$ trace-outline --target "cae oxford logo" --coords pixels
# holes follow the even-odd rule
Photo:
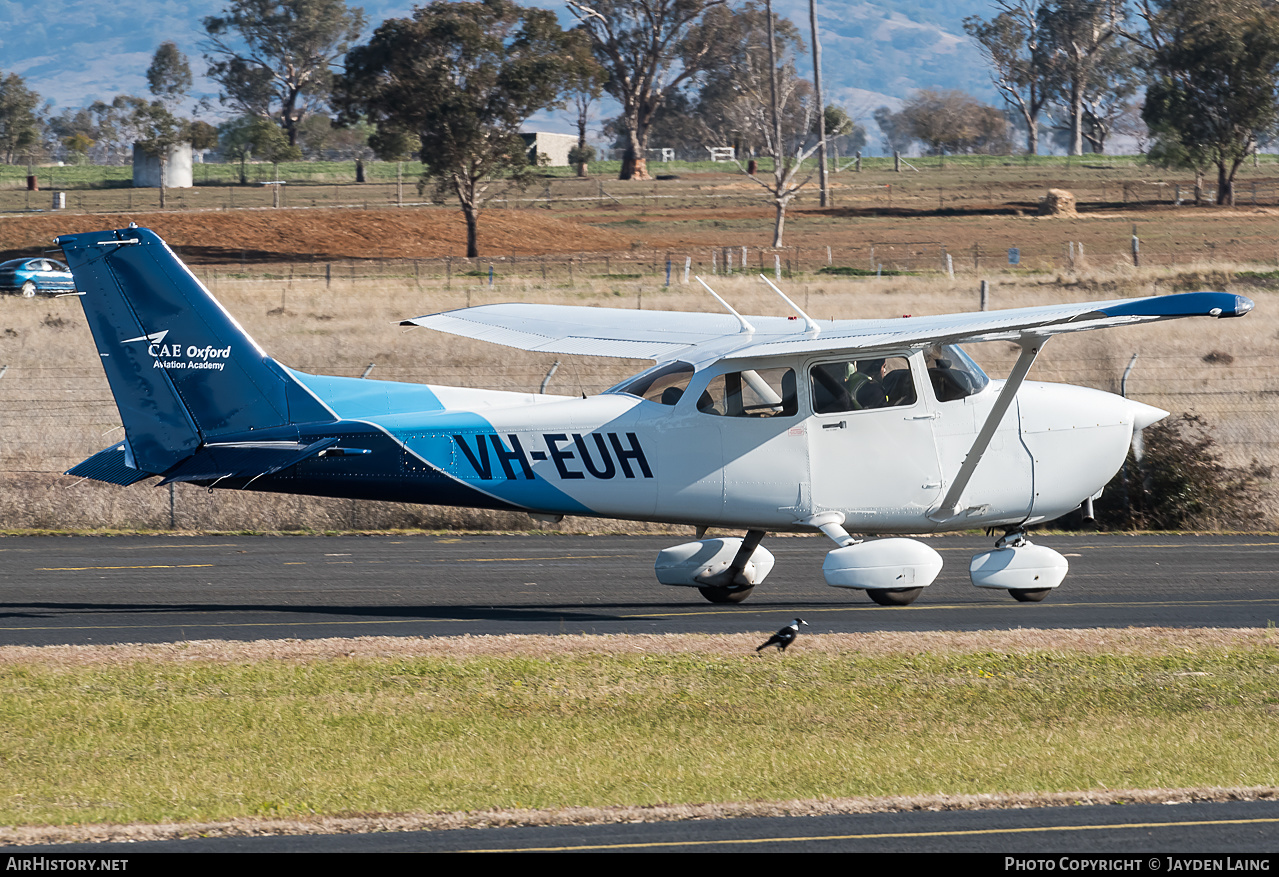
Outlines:
[[[229,360],[231,347],[217,348],[210,345],[203,347],[193,345],[188,346],[184,349],[180,343],[168,344],[164,342],[169,331],[168,329],[125,340],[121,343],[148,342],[147,353],[155,359],[152,367],[170,369],[205,369],[221,371],[226,364],[217,360]]]

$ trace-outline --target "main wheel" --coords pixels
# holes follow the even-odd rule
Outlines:
[[[890,589],[880,588],[866,589],[868,595],[872,601],[881,606],[905,606],[915,601],[922,591],[922,587],[914,588]]]
[[[27,280],[21,287],[21,295],[27,298],[31,298],[35,296],[37,292],[36,284],[31,280]]]
[[[1009,593],[1019,602],[1041,602],[1052,589],[1046,588],[1040,588],[1038,589],[1008,589]]]
[[[719,604],[744,602],[753,590],[754,586],[740,587],[716,586],[698,587],[701,594],[710,602]]]

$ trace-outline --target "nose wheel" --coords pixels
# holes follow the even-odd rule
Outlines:
[[[1065,557],[1049,548],[1031,543],[1023,530],[1017,528],[1009,531],[997,541],[995,549],[973,556],[970,563],[970,579],[975,587],[1006,590],[1017,602],[1030,603],[1040,602],[1061,583],[1068,571],[1069,565]]]
[[[914,588],[889,589],[881,588],[875,588],[867,589],[866,592],[873,602],[881,606],[904,606],[913,603],[918,597],[922,591],[922,587]]]
[[[740,603],[746,600],[754,589],[754,586],[744,587],[710,586],[698,587],[703,597],[712,603],[721,604],[731,604]]]

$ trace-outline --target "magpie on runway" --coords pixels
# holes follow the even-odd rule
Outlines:
[[[791,624],[783,628],[773,635],[768,641],[757,647],[756,651],[759,652],[770,645],[776,645],[780,651],[784,652],[789,645],[793,643],[798,634],[800,625],[807,625],[808,623],[797,617]]]

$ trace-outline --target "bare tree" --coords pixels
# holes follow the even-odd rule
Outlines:
[[[893,132],[893,136],[922,141],[930,154],[983,153],[1006,154],[1009,147],[1007,120],[997,108],[982,103],[964,92],[955,90],[941,91],[922,90],[915,93],[899,113],[888,113],[884,107],[875,114],[882,130]]]
[[[818,150],[821,140],[812,141],[810,135],[818,112],[812,85],[796,73],[795,52],[803,50],[803,44],[790,22],[779,21],[772,12],[771,0],[765,0],[763,15],[756,4],[748,4],[743,12],[739,58],[731,69],[736,95],[726,108],[736,126],[755,135],[761,143],[761,152],[772,159],[772,172],[768,177],[752,172],[737,159],[739,168],[769,193],[775,208],[773,247],[782,247],[786,209],[796,195],[813,177],[816,167],[800,179],[804,162]],[[776,31],[787,29],[789,38],[779,47]]]

